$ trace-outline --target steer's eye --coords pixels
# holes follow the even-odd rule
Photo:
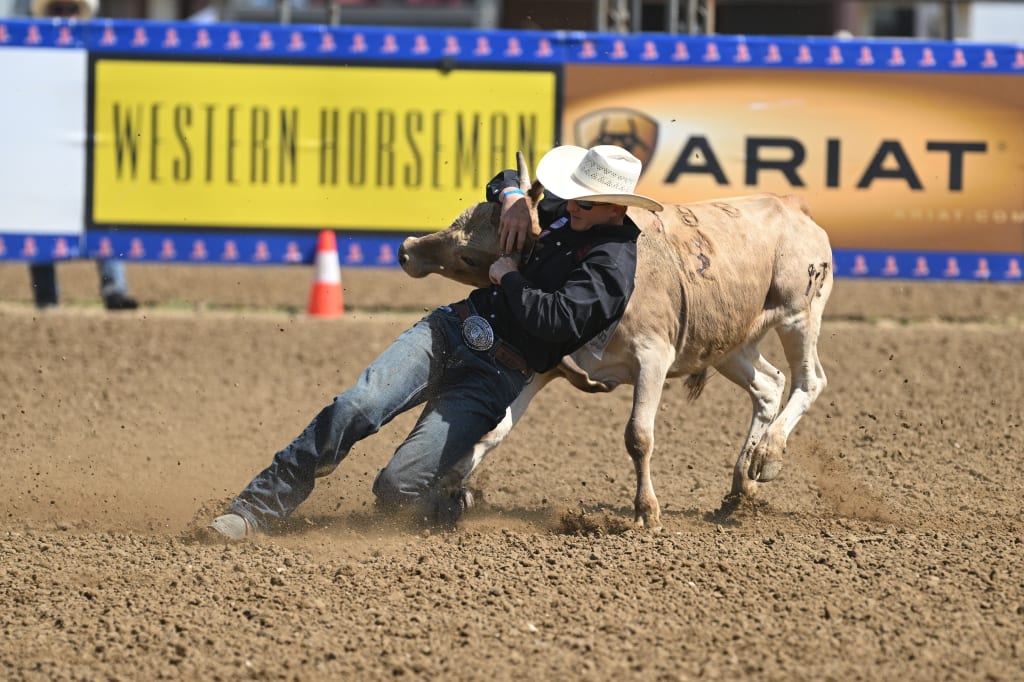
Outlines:
[[[476,261],[470,257],[466,256],[460,256],[461,260],[469,267],[476,267]]]

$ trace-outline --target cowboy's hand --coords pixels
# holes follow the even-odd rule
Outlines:
[[[519,190],[511,191],[506,190],[502,195],[502,207],[499,228],[499,248],[503,254],[520,252],[525,248],[528,238],[533,232],[533,223],[529,208],[529,203],[526,198]]]
[[[517,271],[518,268],[515,260],[508,256],[501,256],[490,266],[489,273],[489,277],[492,283],[499,284],[504,276],[510,272]]]

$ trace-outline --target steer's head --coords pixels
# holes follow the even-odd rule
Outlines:
[[[400,248],[398,254],[398,261],[407,274],[417,278],[436,273],[453,280],[475,287],[486,287],[489,283],[488,272],[490,266],[499,255],[498,228],[501,206],[486,202],[471,207],[458,216],[448,228],[426,236],[406,238]]]
[[[413,277],[420,278],[432,273],[475,287],[487,287],[490,283],[488,274],[491,264],[500,256],[499,239],[499,226],[501,206],[494,203],[484,202],[467,209],[456,218],[448,228],[422,237],[408,237],[398,251],[398,261],[407,274]],[[536,226],[536,201],[543,189],[538,185],[533,187],[523,154],[518,152],[520,186],[527,194],[527,200]]]

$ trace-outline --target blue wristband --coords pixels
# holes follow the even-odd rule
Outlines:
[[[525,196],[525,192],[521,189],[512,187],[508,188],[504,188],[501,193],[502,197],[513,195]]]

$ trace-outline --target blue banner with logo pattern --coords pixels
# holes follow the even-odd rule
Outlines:
[[[0,47],[76,48],[97,55],[251,61],[388,64],[514,68],[558,67],[569,64],[623,64],[715,68],[858,70],[889,72],[929,72],[1024,75],[1024,45],[999,45],[941,41],[734,36],[620,35],[591,33],[351,26],[240,24],[98,20],[87,23],[0,18]],[[0,260],[45,260],[118,256],[130,261],[225,264],[305,264],[313,262],[317,238],[316,231],[139,230],[98,227],[79,234],[22,234],[15,231],[0,234]],[[856,277],[1020,282],[1024,254],[835,250],[836,275]],[[404,235],[338,232],[339,255],[343,267],[395,267],[396,253]]]

